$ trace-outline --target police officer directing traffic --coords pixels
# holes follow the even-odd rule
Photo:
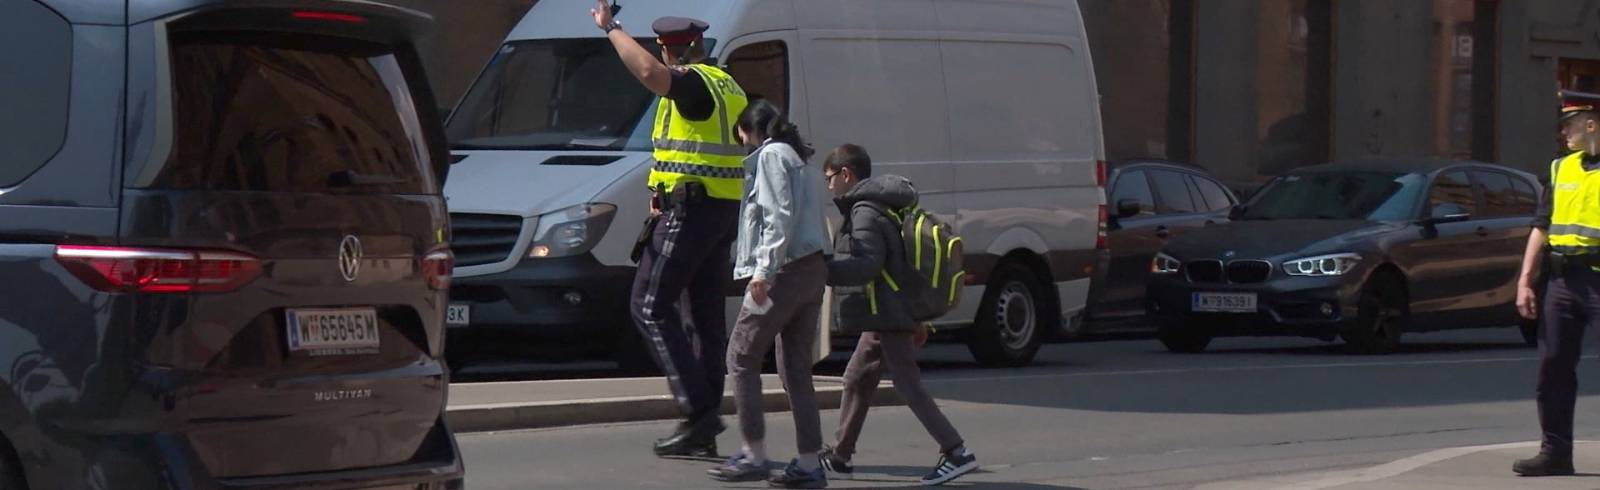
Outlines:
[[[1524,476],[1573,475],[1573,431],[1577,384],[1576,369],[1585,332],[1600,322],[1600,172],[1593,172],[1600,168],[1600,116],[1595,109],[1596,99],[1570,100],[1563,109],[1562,132],[1571,153],[1552,162],[1549,187],[1544,194],[1525,254],[1516,304],[1522,317],[1541,320],[1540,365],[1537,389],[1538,414],[1543,434],[1541,449],[1537,456],[1514,462],[1513,471]],[[1534,281],[1547,264],[1549,274],[1541,308]]]
[[[660,18],[653,25],[662,53],[659,61],[624,30],[606,0],[599,0],[590,15],[606,34],[629,71],[654,94],[662,97],[654,122],[653,139],[655,165],[649,176],[652,217],[640,242],[638,272],[632,289],[631,314],[665,374],[684,419],[672,435],[656,442],[654,449],[659,456],[716,456],[715,438],[725,428],[719,416],[724,389],[727,335],[724,303],[732,273],[730,250],[735,237],[743,180],[743,160],[747,153],[734,134],[736,119],[748,105],[745,93],[724,70],[705,64],[704,32],[710,27],[704,21],[675,17]],[[681,310],[685,296],[692,322],[685,324]]]

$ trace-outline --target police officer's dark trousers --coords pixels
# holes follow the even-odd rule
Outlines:
[[[1600,273],[1587,267],[1579,266],[1553,270],[1543,302],[1540,351],[1541,360],[1537,390],[1540,423],[1543,432],[1541,452],[1569,459],[1573,449],[1574,414],[1578,383],[1576,369],[1581,353],[1583,336],[1591,327],[1600,323]]]
[[[730,251],[736,233],[738,201],[705,198],[700,200],[667,206],[654,228],[649,246],[641,258],[632,291],[631,314],[668,380],[670,388],[687,423],[718,416],[724,389],[727,336],[725,300],[732,274]],[[685,306],[691,320],[685,322]]]

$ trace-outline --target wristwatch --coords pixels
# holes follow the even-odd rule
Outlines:
[[[622,27],[622,25],[619,21],[613,20],[612,22],[601,28],[606,34],[610,34],[614,30]]]

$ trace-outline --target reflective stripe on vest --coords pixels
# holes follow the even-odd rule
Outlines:
[[[748,154],[747,149],[738,143],[734,132],[738,117],[749,103],[746,95],[733,78],[721,69],[706,65],[689,65],[689,69],[703,78],[717,108],[707,121],[693,121],[683,117],[672,100],[663,98],[658,108],[652,135],[656,165],[652,170],[649,180],[650,187],[670,190],[685,182],[698,182],[704,185],[710,197],[737,201],[743,196],[744,159]]]
[[[1576,152],[1553,163],[1552,216],[1548,242],[1553,250],[1567,255],[1583,255],[1600,253],[1600,171],[1586,171],[1583,166],[1584,152]]]

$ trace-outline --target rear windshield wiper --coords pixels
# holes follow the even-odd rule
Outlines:
[[[361,174],[352,170],[335,171],[329,175],[328,182],[329,187],[346,187],[390,185],[408,183],[409,179],[391,176]]]

